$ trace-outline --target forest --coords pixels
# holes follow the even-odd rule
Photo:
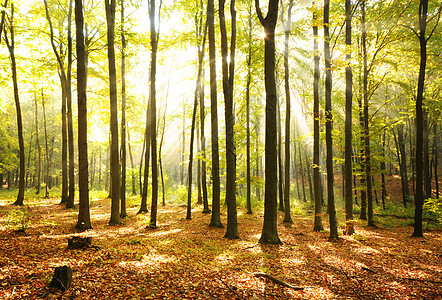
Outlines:
[[[0,299],[284,299],[442,299],[442,163],[442,27],[441,23],[442,3],[438,0],[324,0],[320,1],[268,0],[191,0],[103,0],[0,0]]]

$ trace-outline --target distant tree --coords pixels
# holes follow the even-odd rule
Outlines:
[[[126,57],[126,42],[124,28],[124,0],[121,0],[121,26],[120,24],[121,32],[121,72],[121,114],[122,112],[121,121],[121,145],[120,150],[121,172],[121,180],[120,199],[121,203],[120,212],[120,217],[123,218],[127,217],[126,206],[126,158],[127,154],[126,139],[126,81],[125,73],[126,73],[125,67]]]
[[[79,213],[76,228],[83,230],[92,228],[90,218],[88,183],[88,155],[87,132],[87,109],[86,86],[87,78],[86,61],[86,57],[84,39],[84,24],[82,0],[75,0],[75,12],[76,34],[77,71],[77,87],[78,109],[78,152],[79,162],[78,166],[79,188]]]
[[[265,155],[265,193],[264,222],[261,236],[259,241],[262,243],[275,244],[281,244],[278,234],[277,227],[277,181],[275,180],[277,177],[277,138],[276,115],[277,96],[275,72],[275,30],[278,14],[278,0],[269,0],[268,9],[265,19],[259,5],[259,0],[255,0],[255,6],[259,20],[264,28],[265,38],[265,56],[264,60],[265,72],[266,108],[266,116]]]
[[[110,95],[110,123],[111,143],[110,147],[111,173],[112,190],[111,191],[112,198],[111,207],[111,217],[109,223],[111,225],[121,224],[119,202],[120,204],[120,167],[118,143],[118,114],[117,91],[115,57],[115,16],[116,4],[115,0],[106,0],[105,3],[107,27],[108,57],[109,73]]]

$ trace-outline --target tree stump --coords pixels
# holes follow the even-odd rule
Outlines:
[[[73,237],[68,239],[68,249],[80,249],[87,248],[91,247],[92,241],[92,237],[88,237],[84,238],[75,236]]]
[[[54,275],[51,282],[50,281],[49,287],[58,289],[64,292],[65,291],[69,288],[72,280],[72,268],[71,268],[67,266],[63,266],[61,267],[56,267],[54,273]]]

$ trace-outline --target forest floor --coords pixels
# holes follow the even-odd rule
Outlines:
[[[157,229],[147,229],[148,215],[137,215],[138,206],[130,204],[128,210],[128,217],[121,226],[108,226],[110,207],[110,200],[91,200],[92,229],[85,232],[75,232],[74,227],[77,216],[77,210],[66,210],[59,206],[57,199],[28,200],[30,215],[29,228],[23,233],[15,232],[7,225],[8,217],[16,207],[10,205],[11,200],[0,200],[0,299],[260,299],[442,299],[442,232],[437,230],[425,231],[423,238],[411,238],[412,226],[381,226],[370,228],[361,222],[357,222],[354,236],[342,236],[338,241],[328,241],[328,231],[312,232],[313,216],[306,214],[293,216],[294,223],[290,226],[283,224],[283,213],[278,214],[278,231],[283,244],[278,246],[262,245],[258,243],[262,227],[262,213],[247,215],[243,210],[239,209],[238,222],[240,239],[230,240],[223,238],[226,229],[215,229],[208,226],[210,215],[201,213],[201,205],[192,210],[192,220],[185,220],[186,208],[178,205],[159,206]],[[53,275],[55,267],[69,265],[73,270],[72,286],[64,293],[47,287]],[[67,239],[74,236],[93,237],[92,248],[73,250],[67,249]],[[289,284],[304,288],[300,291],[254,275],[260,272],[268,274]],[[324,215],[323,222],[327,230],[328,218]],[[226,225],[226,215],[223,211],[222,220]]]

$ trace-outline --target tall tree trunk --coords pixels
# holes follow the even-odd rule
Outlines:
[[[166,205],[165,196],[165,189],[163,172],[162,161],[162,148],[163,144],[164,136],[166,129],[165,122],[166,124],[166,117],[167,103],[166,101],[163,115],[163,123],[161,136],[159,148],[159,155],[158,153],[159,159],[160,173],[161,177],[162,193],[162,205],[164,206]],[[166,100],[167,102],[167,98],[166,96]]]
[[[364,117],[364,146],[365,168],[366,187],[367,203],[367,214],[368,226],[374,226],[373,215],[372,183],[371,166],[370,141],[369,123],[368,98],[368,76],[367,57],[366,34],[366,26],[365,19],[366,13],[365,6],[367,0],[361,1],[362,19],[362,36],[363,58],[363,91],[364,107],[363,111]]]
[[[281,19],[283,24],[284,30],[284,83],[286,103],[285,135],[285,165],[284,188],[284,223],[293,223],[291,216],[290,199],[290,160],[291,156],[290,149],[290,138],[291,116],[291,106],[290,83],[289,60],[288,53],[289,55],[289,42],[291,22],[291,16],[293,4],[293,0],[290,0],[289,3],[287,13],[287,19],[284,23],[284,9],[283,2],[281,2],[282,8]]]
[[[304,171],[303,167],[302,158],[303,147],[301,146],[301,142],[298,143],[299,153],[299,162],[301,177],[301,184],[303,195],[303,201],[306,202],[305,182],[305,178]]]
[[[10,54],[11,62],[12,75],[14,91],[14,97],[16,109],[17,123],[18,134],[19,144],[19,189],[18,194],[16,200],[13,204],[19,206],[24,206],[25,171],[25,155],[23,133],[23,129],[20,103],[18,87],[17,73],[15,55],[15,51],[14,22],[14,6],[15,5],[11,4],[11,13],[9,16],[9,22],[10,42],[7,36],[7,31],[5,27],[5,40]],[[2,17],[3,18],[5,11],[2,11]],[[7,3],[6,1],[5,8],[6,8]]]
[[[228,48],[227,31],[225,21],[225,13],[224,8],[225,4],[225,0],[219,0],[219,12],[221,39],[222,65],[223,93],[224,91],[225,109],[226,139],[226,163],[227,167],[226,184],[227,221],[227,228],[224,238],[235,239],[239,238],[237,226],[236,191],[236,154],[234,140],[234,128],[235,120],[233,110],[233,92],[234,78],[235,58],[236,36],[236,21],[235,0],[230,1],[231,26],[230,49],[230,54]]]
[[[423,109],[423,168],[424,190],[424,199],[431,198],[432,194],[431,185],[430,164],[429,143],[429,133],[428,114],[427,110],[424,106]]]
[[[255,0],[255,5],[258,17],[264,29],[265,37],[265,55],[264,60],[266,100],[266,119],[265,150],[265,193],[264,216],[264,222],[261,236],[259,242],[267,244],[281,244],[277,229],[277,183],[274,178],[277,178],[277,139],[276,114],[277,96],[275,72],[275,30],[278,14],[278,0],[269,0],[267,15],[263,17],[259,4],[259,0]]]
[[[317,9],[315,3],[313,3],[313,19],[314,49],[314,81],[313,85],[314,101],[313,114],[314,134],[313,157],[313,180],[315,203],[314,231],[322,231],[323,229],[321,213],[322,215],[322,200],[321,191],[320,168],[320,146],[320,127],[319,120],[320,122],[319,105],[319,82],[320,74],[319,63],[320,61],[318,45],[318,36],[317,15]]]
[[[87,135],[87,109],[86,86],[87,76],[85,47],[84,40],[84,24],[82,0],[75,0],[75,12],[76,34],[77,71],[77,86],[78,108],[78,152],[79,162],[78,166],[79,178],[79,213],[76,228],[83,230],[92,228],[90,218],[88,183],[88,158]]]
[[[121,204],[120,213],[120,217],[123,218],[127,217],[126,206],[126,160],[127,155],[126,150],[127,150],[126,145],[126,90],[125,68],[126,56],[125,52],[126,48],[126,42],[124,30],[124,0],[121,0],[121,44],[122,42],[121,49],[121,98],[122,96],[121,103],[121,145],[120,149],[121,155],[120,159],[121,165],[121,183],[120,198]]]
[[[353,94],[352,87],[353,85],[351,59],[351,34],[352,28],[351,23],[352,19],[351,2],[350,0],[346,0],[345,3],[346,25],[346,34],[345,38],[346,48],[346,67],[345,71],[346,83],[346,89],[345,120],[345,155],[344,153],[345,161],[344,171],[345,193],[344,191],[345,199],[345,204],[346,220],[348,228],[345,233],[351,236],[354,232],[354,228],[352,220],[353,218],[353,200],[352,189],[353,185],[352,180],[352,102]]]
[[[156,17],[155,0],[151,0],[150,3],[149,17],[150,21],[150,38],[151,48],[150,85],[151,113],[151,140],[152,162],[152,188],[151,211],[151,215],[149,227],[152,228],[156,228],[158,193],[158,171],[157,148],[156,116],[156,70],[157,54],[159,34],[159,30],[156,26]],[[158,14],[160,15],[161,5],[160,5]]]
[[[403,124],[399,124],[397,128],[397,138],[393,129],[396,146],[400,171],[402,187],[403,197],[403,202],[405,208],[409,197],[409,188],[407,168],[407,162],[405,150],[405,143],[403,133]]]
[[[68,142],[69,167],[68,170],[69,183],[68,200],[66,204],[66,208],[74,208],[75,186],[75,180],[74,145],[73,125],[72,106],[72,89],[71,85],[72,69],[72,34],[71,30],[72,24],[72,20],[73,0],[69,0],[68,23],[68,60],[66,84],[67,106],[67,120]]]
[[[325,88],[325,111],[326,123],[325,121],[326,129],[326,158],[327,180],[328,206],[330,229],[330,239],[338,238],[337,225],[334,195],[334,183],[333,160],[333,152],[332,129],[333,121],[331,101],[332,83],[331,57],[330,52],[329,15],[330,0],[325,0],[324,5],[324,46],[325,68],[326,75]]]
[[[198,188],[197,195],[197,204],[201,205],[203,203],[202,196],[201,176],[201,161],[198,157],[197,162],[197,190]],[[196,123],[197,141],[197,155],[199,155],[201,151],[200,140],[200,129],[199,120],[197,117]]]
[[[420,65],[418,81],[418,86],[416,100],[416,182],[415,205],[414,230],[412,236],[417,237],[422,237],[423,235],[422,217],[423,211],[424,194],[423,179],[423,137],[424,133],[423,122],[423,97],[425,81],[425,72],[427,56],[426,46],[427,46],[426,28],[427,24],[428,0],[420,0],[419,9],[419,26],[420,56]]]
[[[207,7],[207,20],[208,28],[209,50],[210,85],[211,101],[211,131],[212,137],[211,141],[212,151],[212,211],[211,220],[209,226],[217,228],[222,228],[223,226],[220,219],[220,189],[219,166],[219,156],[218,133],[218,124],[217,101],[216,72],[215,32],[214,19],[214,0],[208,0]]]
[[[111,210],[111,217],[108,225],[114,225],[121,224],[119,203],[120,205],[120,168],[118,142],[118,114],[117,91],[116,75],[115,56],[114,42],[115,38],[115,13],[116,5],[115,0],[106,0],[105,3],[107,27],[108,56],[109,68],[110,100],[110,119],[111,147],[110,155],[111,163],[111,177],[112,187],[111,191],[112,195]]]
[[[130,136],[128,131],[127,135],[128,139],[128,148],[131,165],[131,172],[132,190],[132,195],[136,195],[136,182],[135,169],[133,157],[130,141]]]
[[[361,130],[360,135],[360,147],[359,151],[360,155],[360,171],[361,173],[365,172],[366,167],[365,166],[366,163],[364,154],[365,150],[364,126],[364,122],[363,103],[362,98],[358,99],[359,111],[359,122]],[[366,179],[363,173],[360,177],[360,187],[361,201],[361,205],[360,220],[367,220],[367,208],[366,185]]]
[[[250,89],[252,73],[251,74],[252,52],[252,7],[253,6],[249,5],[248,10],[248,35],[247,40],[248,44],[247,63],[247,68],[246,91],[246,165],[246,174],[247,194],[246,198],[247,206],[247,214],[252,214],[251,195],[251,172],[250,149]]]

